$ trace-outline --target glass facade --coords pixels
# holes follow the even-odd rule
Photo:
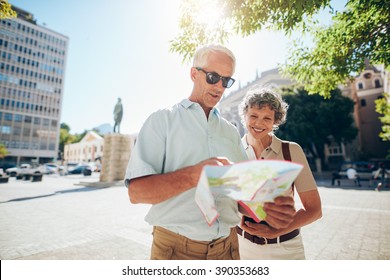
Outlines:
[[[28,158],[35,159],[42,163],[57,157],[58,151],[61,110],[68,43],[69,39],[65,36],[37,24],[33,21],[24,20],[22,16],[19,18],[0,20],[0,26],[0,143],[5,145],[10,154],[6,159],[16,164]]]

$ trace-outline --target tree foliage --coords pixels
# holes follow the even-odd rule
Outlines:
[[[75,142],[76,141],[76,137],[74,135],[70,134],[70,127],[65,123],[61,123],[60,128],[60,137],[59,146],[59,150],[62,154],[64,152],[64,148],[66,144],[70,144]]]
[[[345,11],[336,13],[331,26],[313,26],[310,31],[314,39],[314,46],[310,48],[306,46],[299,40],[295,41],[288,57],[287,62],[283,67],[284,73],[301,83],[309,93],[319,93],[324,96],[328,97],[331,90],[335,88],[340,84],[345,83],[346,79],[353,79],[352,75],[363,71],[365,67],[365,59],[369,59],[372,64],[384,64],[387,68],[390,64],[390,1],[351,0],[348,3]]]
[[[17,16],[16,12],[12,10],[11,4],[8,3],[8,0],[0,0],[0,20],[3,19],[12,18]]]
[[[328,97],[332,89],[343,83],[354,74],[363,71],[365,59],[369,58],[372,64],[383,64],[387,67],[390,61],[390,0],[349,0],[343,11],[336,11],[332,8],[330,0],[299,0],[295,1],[285,0],[226,0],[206,1],[196,0],[183,0],[182,15],[180,19],[180,34],[171,41],[171,50],[182,55],[184,60],[188,60],[200,45],[212,43],[225,43],[232,34],[246,36],[265,28],[279,30],[284,30],[287,35],[294,30],[305,32],[312,35],[314,43],[312,47],[306,46],[299,40],[293,42],[287,62],[283,67],[283,72],[303,85],[308,92],[312,94],[316,93]],[[316,15],[325,8],[329,8],[333,16],[333,23],[329,26],[322,26],[314,19]],[[214,15],[218,18],[213,25],[209,25],[207,21],[198,20],[208,7],[214,2],[213,8],[221,12]]]
[[[302,88],[287,88],[283,90],[283,98],[289,105],[286,125],[281,126],[277,133],[281,138],[297,142],[305,149],[309,151],[316,158],[324,159],[324,145],[329,144],[333,141],[339,144],[351,142],[357,136],[357,130],[353,125],[354,121],[352,116],[354,104],[350,98],[344,97],[338,89],[333,91],[330,98],[326,99],[318,95],[310,95]]]
[[[225,43],[232,34],[238,34],[245,36],[252,34],[264,28],[280,30],[284,30],[288,34],[298,26],[306,30],[308,20],[320,9],[326,7],[330,7],[330,0],[298,0],[294,1],[286,0],[269,0],[267,1],[255,0],[183,0],[181,8],[180,27],[181,33],[171,41],[171,50],[182,55],[184,61],[189,60],[199,46],[212,43]]]
[[[376,112],[377,112],[381,115],[380,119],[383,125],[382,126],[382,131],[379,136],[385,141],[390,141],[390,104],[388,101],[390,97],[388,93],[385,93],[383,97],[383,98],[378,99],[375,101],[376,105]]]
[[[0,159],[3,159],[5,157],[9,154],[8,150],[7,150],[5,145],[0,143]]]

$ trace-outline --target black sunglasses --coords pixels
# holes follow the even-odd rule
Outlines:
[[[219,82],[219,80],[222,80],[222,86],[226,88],[230,88],[234,83],[235,81],[233,78],[229,77],[224,77],[214,72],[207,72],[201,68],[200,67],[196,67],[197,70],[200,71],[204,72],[206,75],[206,80],[208,84],[215,84]]]

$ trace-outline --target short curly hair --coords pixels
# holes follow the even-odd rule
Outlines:
[[[267,106],[275,112],[275,119],[274,130],[278,129],[279,126],[286,122],[287,115],[287,111],[289,106],[275,90],[271,88],[256,87],[249,90],[245,96],[239,107],[241,119],[245,127],[245,116],[249,108],[256,108],[260,109]]]

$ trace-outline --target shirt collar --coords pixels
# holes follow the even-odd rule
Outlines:
[[[245,150],[247,150],[249,146],[249,144],[247,142],[247,134],[246,134],[242,137],[241,142],[242,140],[242,144]]]
[[[200,108],[200,105],[198,103],[191,101],[188,99],[184,99],[179,103],[186,109],[187,109],[191,107],[192,106],[197,104]],[[210,112],[212,114],[217,115],[215,116],[220,116],[220,112],[218,108],[214,107]]]
[[[281,145],[282,143],[280,139],[274,135],[272,135],[272,141],[270,147],[271,149],[274,153],[279,154],[281,150]],[[241,139],[244,149],[247,150],[249,148],[249,144],[247,142],[247,134],[246,134],[242,137],[242,141]]]
[[[280,139],[273,134],[272,137],[272,141],[270,147],[273,152],[277,154],[279,154],[281,150],[282,142]]]

